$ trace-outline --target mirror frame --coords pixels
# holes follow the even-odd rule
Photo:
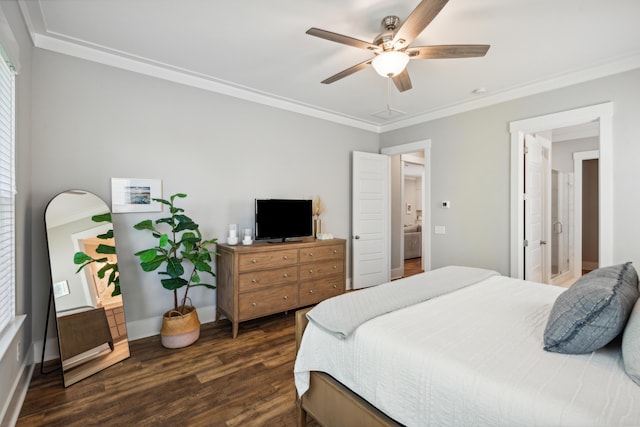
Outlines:
[[[44,218],[51,282],[51,297],[53,303],[63,381],[65,388],[129,357],[130,351],[121,295],[113,297],[112,283],[107,279],[98,276],[95,268],[98,263],[96,254],[93,261],[76,265],[74,258],[81,252],[91,252],[82,245],[82,240],[92,240],[101,239],[110,247],[108,227],[113,231],[112,221],[96,221],[97,217],[111,212],[104,200],[92,193],[84,190],[68,190],[55,195],[45,207]],[[92,196],[91,204],[68,206],[61,205],[67,197]],[[117,265],[117,254],[98,256],[110,258],[107,262]],[[97,294],[99,288],[103,288],[106,293]],[[115,253],[115,236],[113,236],[113,247]],[[69,256],[69,266],[65,263]],[[92,273],[87,272],[91,267]]]

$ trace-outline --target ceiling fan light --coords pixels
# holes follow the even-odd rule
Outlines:
[[[404,70],[410,59],[408,55],[404,52],[398,51],[386,51],[376,56],[372,61],[372,65],[378,74],[384,77],[393,77],[399,74]]]

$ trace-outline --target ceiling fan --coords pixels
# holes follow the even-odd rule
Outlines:
[[[401,25],[398,16],[387,16],[381,21],[382,32],[374,38],[372,43],[329,31],[311,27],[306,34],[373,52],[374,57],[344,70],[322,81],[326,85],[348,76],[371,65],[381,76],[391,78],[399,91],[403,92],[412,88],[412,84],[406,67],[410,59],[458,58],[483,57],[491,46],[487,45],[439,45],[410,47],[411,43],[427,26],[437,15],[449,0],[422,0]]]

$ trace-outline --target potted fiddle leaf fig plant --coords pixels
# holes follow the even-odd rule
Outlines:
[[[174,307],[163,315],[162,329],[160,333],[162,345],[168,348],[179,348],[188,346],[196,341],[200,334],[200,324],[195,307],[191,305],[188,293],[192,287],[199,286],[214,290],[215,286],[204,281],[201,273],[214,278],[212,267],[213,256],[219,255],[211,248],[217,243],[217,239],[203,239],[198,224],[185,214],[183,209],[175,206],[175,198],[187,198],[186,194],[178,193],[171,196],[168,200],[157,198],[152,199],[167,206],[171,216],[154,220],[147,219],[133,226],[136,230],[148,230],[157,240],[156,246],[134,253],[140,260],[140,264],[143,271],[149,272],[158,270],[163,288],[173,292],[174,300]],[[178,295],[181,289],[182,295]]]

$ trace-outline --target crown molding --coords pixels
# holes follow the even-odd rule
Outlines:
[[[624,72],[640,67],[640,52],[547,79],[532,82],[495,93],[453,104],[384,124],[379,124],[275,95],[160,62],[47,31],[39,1],[18,0],[33,42],[36,47],[149,76],[264,105],[372,132],[379,134],[458,114],[512,100]]]

